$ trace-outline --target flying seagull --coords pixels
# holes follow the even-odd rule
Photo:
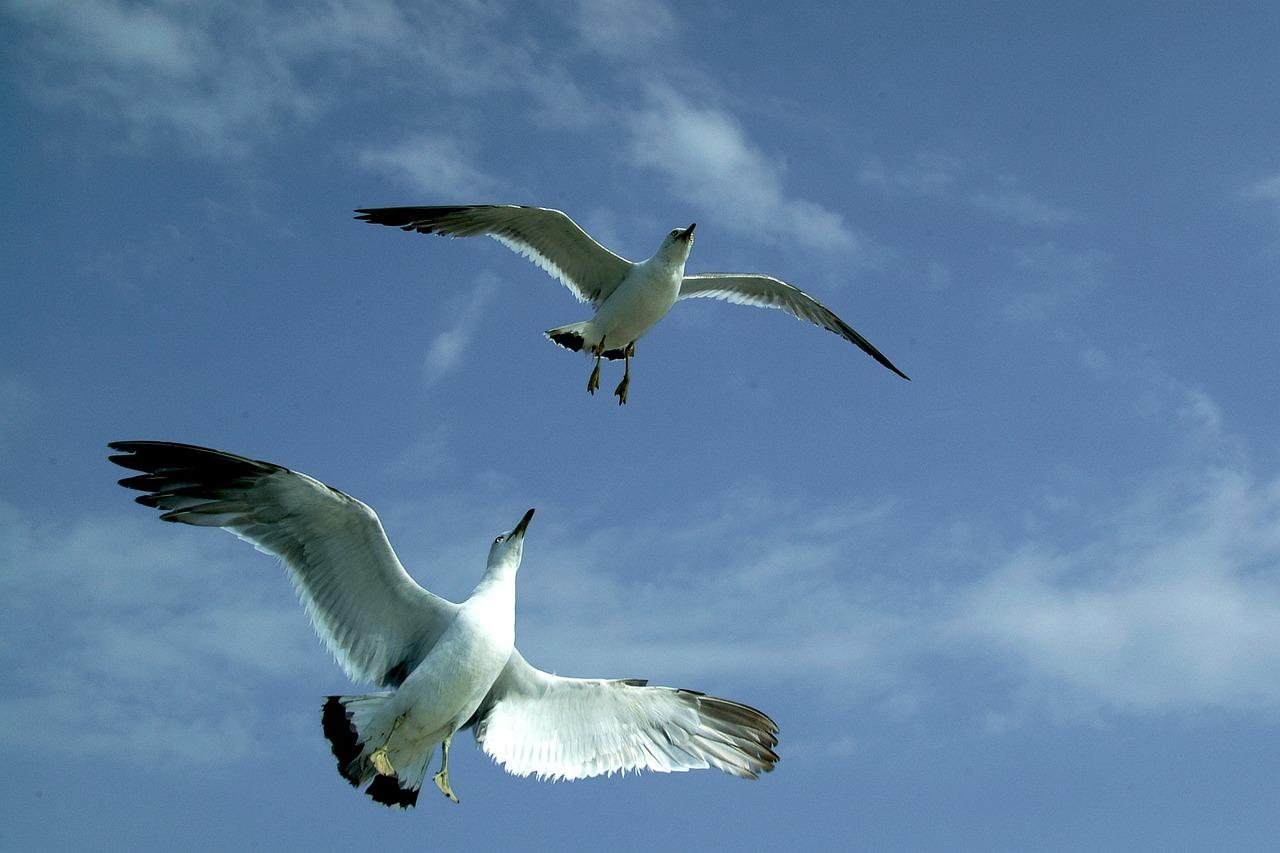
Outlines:
[[[457,802],[449,781],[448,756],[453,735],[470,727],[483,750],[515,775],[566,780],[645,769],[668,772],[711,767],[752,780],[775,767],[778,726],[755,708],[689,690],[652,686],[641,680],[564,678],[535,668],[515,648],[515,578],[533,508],[512,529],[494,538],[484,574],[468,599],[457,605],[418,586],[399,562],[374,511],[363,503],[306,475],[274,464],[202,447],[158,441],[111,442],[112,462],[142,474],[120,480],[120,485],[144,492],[136,502],[164,511],[161,520],[223,528],[282,561],[318,633],[352,681],[376,684],[383,691],[326,698],[321,721],[342,776],[381,804],[412,808],[437,744],[442,746],[441,766],[433,781],[444,795]]]
[[[546,334],[554,343],[574,351],[586,350],[596,360],[586,388],[592,395],[599,387],[601,358],[625,359],[624,377],[615,390],[620,405],[627,403],[630,361],[636,344],[680,299],[708,297],[741,304],[780,309],[843,336],[901,378],[910,379],[860,334],[808,294],[776,278],[756,273],[706,273],[685,275],[684,268],[692,246],[696,223],[670,231],[652,257],[639,263],[626,260],[598,243],[560,210],[517,205],[472,205],[464,206],[422,206],[357,209],[358,220],[424,233],[459,237],[488,235],[525,257],[565,284],[578,299],[596,308],[592,319],[548,330]]]

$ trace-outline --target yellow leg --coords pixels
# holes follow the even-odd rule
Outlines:
[[[451,732],[443,741],[442,746],[442,758],[441,769],[433,778],[433,780],[440,791],[447,797],[455,803],[459,802],[459,798],[454,793],[451,788],[449,781],[447,764],[450,745],[453,736]]]
[[[630,360],[634,353],[634,342],[628,345],[624,351],[625,366],[624,371],[624,376],[622,380],[615,390],[614,394],[619,397],[619,405],[624,405],[627,401],[629,385],[629,370]]]
[[[395,721],[383,745],[374,750],[369,756],[369,760],[378,774],[385,776],[396,776],[396,771],[389,758],[389,747],[390,741],[403,721],[405,715],[401,715]]]
[[[604,350],[604,339],[602,338],[598,346],[594,348],[595,360],[594,368],[589,378],[587,389],[588,393],[593,395],[600,386],[601,361]]]

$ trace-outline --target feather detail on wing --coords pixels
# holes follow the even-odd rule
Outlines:
[[[422,658],[451,621],[458,606],[423,589],[403,570],[374,511],[363,503],[312,478],[280,466],[206,448],[169,442],[127,441],[108,445],[123,455],[110,456],[112,462],[143,474],[122,479],[120,485],[148,493],[135,499],[143,505],[163,510],[162,520],[201,526],[221,527],[282,560],[316,630],[351,679],[397,687]]]
[[[476,739],[485,751],[514,775],[569,780],[628,771],[674,772],[713,767],[741,778],[756,778],[776,765],[777,726],[764,714],[745,705],[687,690],[647,685],[641,680],[578,679],[556,676],[534,668],[516,651],[473,718]]]
[[[885,367],[905,379],[910,378],[895,366],[866,339],[827,308],[807,294],[791,285],[770,276],[759,274],[706,273],[684,276],[679,299],[707,297],[719,299],[733,303],[778,309],[840,335],[857,346]]]
[[[531,261],[567,286],[581,300],[598,306],[610,295],[631,269],[632,263],[601,245],[564,213],[555,209],[510,205],[472,205],[468,206],[423,206],[359,209],[357,219],[371,223],[399,227],[404,230],[458,237],[484,235],[492,237]]]

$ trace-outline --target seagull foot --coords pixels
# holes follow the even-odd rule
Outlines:
[[[390,761],[388,748],[385,745],[376,749],[369,755],[369,760],[374,768],[380,775],[387,776],[395,776],[396,772]]]
[[[599,389],[600,385],[600,375],[601,369],[599,360],[598,359],[587,383],[587,389],[588,393],[594,395],[595,391]]]
[[[615,390],[614,394],[618,397],[618,404],[622,405],[626,404],[628,398],[629,380],[629,376],[625,376]]]
[[[458,797],[453,792],[450,785],[447,770],[441,770],[433,777],[433,781],[441,792],[448,798],[455,803],[460,802]]]

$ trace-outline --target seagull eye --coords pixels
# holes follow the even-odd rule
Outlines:
[[[505,540],[503,535],[500,535],[495,538],[494,543],[496,544],[501,542]]]

